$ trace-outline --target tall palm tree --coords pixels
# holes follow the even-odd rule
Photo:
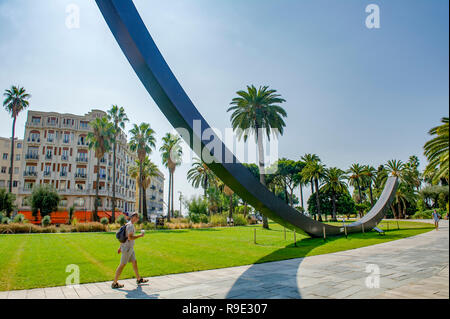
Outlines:
[[[426,168],[425,172],[426,174],[433,173],[433,183],[437,183],[440,179],[444,179],[449,181],[449,117],[445,117],[441,119],[442,125],[432,128],[429,132],[430,135],[434,137],[424,145],[424,154],[427,158],[429,162]]]
[[[135,161],[136,165],[129,167],[129,173],[131,177],[135,179],[138,186],[142,193],[142,197],[146,202],[146,191],[154,177],[158,176],[158,169],[157,165],[152,162],[148,157],[145,157],[144,161],[141,166],[139,159]],[[140,175],[142,166],[142,176]]]
[[[363,198],[362,196],[361,185],[363,181],[364,175],[364,166],[361,165],[357,163],[351,165],[351,166],[347,171],[347,173],[351,175],[348,176],[349,183],[352,187],[356,186],[358,191],[359,198],[358,202],[361,203]]]
[[[146,192],[143,188],[145,183],[144,179],[143,168],[144,162],[147,155],[151,154],[152,150],[155,146],[156,140],[155,136],[155,132],[148,123],[141,123],[140,125],[134,124],[132,129],[130,131],[130,139],[129,146],[131,151],[136,152],[138,157],[139,163],[139,176],[141,180],[139,185],[141,185],[139,195],[139,210],[143,217],[143,221],[147,221],[147,205],[145,197],[142,195]]]
[[[107,111],[108,115],[108,119],[113,123],[115,131],[113,146],[113,181],[112,204],[112,211],[111,222],[114,223],[115,219],[116,193],[116,142],[119,135],[122,130],[125,129],[125,123],[129,121],[129,120],[125,112],[123,107],[119,107],[116,105],[112,105],[111,109]]]
[[[336,214],[336,194],[343,191],[343,190],[347,189],[347,185],[345,181],[347,177],[344,171],[340,169],[335,167],[330,167],[332,168],[325,169],[324,179],[324,184],[323,189],[331,191],[332,195],[332,202],[333,208],[332,221],[337,221]]]
[[[177,166],[181,165],[182,148],[181,147],[181,139],[179,136],[169,133],[168,133],[162,138],[163,144],[160,149],[161,154],[163,163],[169,170],[169,190],[168,213],[168,221],[170,221],[171,214],[173,216],[174,205],[173,201],[174,195],[174,172]]]
[[[377,170],[372,166],[369,165],[365,166],[363,170],[363,174],[364,178],[363,179],[365,183],[369,188],[369,192],[371,205],[373,208],[374,203],[373,194],[373,190],[372,186],[377,176]]]
[[[98,193],[99,189],[100,169],[100,160],[104,157],[105,153],[109,152],[111,149],[111,145],[115,136],[115,132],[113,124],[108,121],[107,117],[103,117],[101,118],[97,118],[89,123],[92,129],[92,131],[88,133],[87,138],[89,148],[95,150],[95,156],[97,159],[97,166],[96,189],[96,194],[94,204],[94,212],[93,217],[94,221],[98,221],[98,211],[99,197]]]
[[[258,147],[258,159],[260,175],[260,180],[261,184],[265,185],[265,178],[263,138],[264,131],[270,141],[270,134],[282,135],[285,127],[285,123],[283,118],[287,116],[286,111],[279,105],[285,101],[280,95],[276,93],[277,91],[266,86],[260,86],[258,90],[254,85],[248,86],[246,91],[242,90],[235,93],[239,96],[233,99],[227,112],[232,112],[231,117],[231,123],[234,131],[237,131],[238,139],[244,138],[245,142],[250,134],[254,133]],[[263,227],[268,229],[268,224],[267,217],[263,216]]]
[[[5,98],[3,102],[4,108],[10,113],[13,120],[12,130],[11,145],[10,168],[9,174],[10,174],[9,192],[12,193],[14,159],[15,129],[17,117],[19,113],[29,107],[29,101],[31,95],[25,92],[27,91],[22,87],[15,86],[11,86],[11,89],[6,89],[4,94]],[[7,212],[8,214],[11,212]]]
[[[310,170],[306,168],[309,166],[314,165],[315,162],[320,163],[321,161],[318,155],[314,154],[305,154],[305,155],[301,157],[301,159],[305,164],[305,166],[301,173],[302,179],[304,185],[310,184],[311,188],[311,197],[314,193],[314,180],[310,173]],[[321,217],[319,213],[319,217],[321,220]],[[319,205],[320,207],[320,202]]]
[[[405,168],[405,164],[400,160],[394,160],[396,159],[392,160],[389,160],[385,166],[388,173],[389,173],[393,176],[397,177],[400,179],[404,178],[403,177],[403,172]]]

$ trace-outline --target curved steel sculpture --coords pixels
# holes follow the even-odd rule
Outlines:
[[[210,127],[191,101],[170,69],[153,40],[132,1],[133,0],[96,0],[97,4],[116,40],[139,78],[162,112],[175,128],[183,128],[189,133],[189,137],[182,135],[188,145],[201,157],[205,152],[214,157],[215,161],[208,165],[213,172],[239,196],[265,215],[276,222],[296,231],[316,237],[323,236],[324,232],[329,236],[343,234],[345,228],[328,225],[313,220],[297,211],[275,196],[252,175],[248,169],[238,162],[234,155],[217,136],[211,137],[220,143],[220,148],[208,146],[211,136],[206,140],[202,139],[202,133]],[[396,178],[390,177],[380,198],[376,204],[368,214],[358,221],[346,226],[348,233],[371,230],[380,222],[393,199],[398,183]],[[194,129],[194,121],[201,122],[201,130]]]

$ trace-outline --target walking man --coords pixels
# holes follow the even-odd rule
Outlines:
[[[139,221],[139,214],[135,212],[130,215],[130,221],[126,225],[126,232],[127,240],[125,243],[121,243],[119,251],[122,253],[120,264],[117,269],[114,280],[111,287],[114,289],[125,287],[117,282],[123,270],[127,263],[131,262],[137,279],[137,284],[145,283],[149,280],[140,277],[138,270],[137,261],[135,255],[134,248],[134,244],[135,240],[144,236],[144,232],[141,233],[141,235],[135,235],[135,231],[134,224]]]

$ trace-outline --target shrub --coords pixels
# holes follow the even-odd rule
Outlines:
[[[74,217],[71,221],[71,225],[74,226],[78,224],[78,220],[75,218]]]
[[[432,219],[432,216],[433,210],[427,210],[423,211],[420,211],[415,213],[411,218],[414,219]],[[441,215],[442,218],[445,214],[445,212],[443,211],[437,210],[437,213]]]
[[[25,219],[24,215],[22,214],[18,214],[14,217],[13,222],[16,223],[23,223]]]
[[[205,214],[201,214],[189,213],[189,219],[192,223],[196,224],[201,223],[208,223],[208,216]]]
[[[49,185],[40,185],[34,187],[32,193],[30,200],[33,214],[33,216],[37,217],[39,211],[42,218],[57,210],[60,198],[56,190],[53,186]]]
[[[118,216],[116,221],[117,221],[118,224],[119,222],[120,226],[121,226],[125,225],[127,222],[125,215],[122,214]]]
[[[44,226],[45,227],[50,225],[51,223],[51,219],[49,215],[47,215],[43,217],[41,221],[42,226]]]
[[[234,216],[233,214],[234,225],[237,226],[243,226],[248,225],[248,221],[247,220],[244,216],[243,214],[235,214]]]
[[[92,222],[88,223],[80,223],[73,227],[72,228],[71,232],[105,232],[107,229],[108,228],[104,225],[98,222]]]
[[[227,224],[226,215],[224,214],[213,214],[215,215],[211,215],[210,218],[209,223],[210,221],[211,226],[215,227],[220,226],[226,226]]]
[[[1,224],[10,224],[11,220],[11,219],[5,216],[0,216],[1,220]]]
[[[107,217],[103,217],[102,219],[101,217],[100,223],[103,225],[108,225],[109,223],[109,221]]]
[[[10,213],[14,208],[14,202],[16,198],[15,194],[11,193],[9,193],[5,188],[1,188],[3,189],[0,189],[0,211],[5,211],[7,215],[6,216],[8,217]]]

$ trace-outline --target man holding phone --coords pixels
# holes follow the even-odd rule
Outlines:
[[[137,261],[135,256],[134,247],[134,243],[136,239],[144,237],[145,232],[143,230],[140,235],[135,236],[135,229],[134,224],[139,221],[139,214],[135,212],[130,215],[130,221],[126,225],[126,229],[127,241],[120,244],[120,248],[119,250],[122,254],[120,264],[117,269],[114,280],[111,286],[113,289],[122,288],[125,286],[117,282],[123,270],[127,263],[131,262],[133,266],[133,269],[136,275],[137,280],[137,284],[140,284],[148,282],[148,280],[140,277],[138,270]]]

